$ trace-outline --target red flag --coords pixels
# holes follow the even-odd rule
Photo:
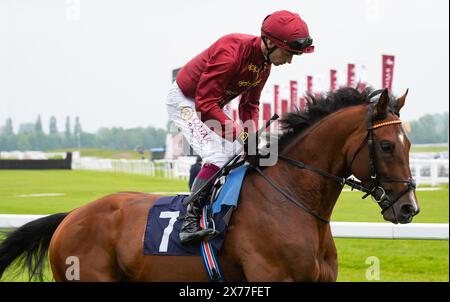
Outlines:
[[[300,103],[299,107],[300,111],[301,109],[302,111],[305,106],[305,100],[302,96],[300,99]]]
[[[281,107],[282,115],[286,114],[288,109],[288,101],[283,99],[281,103],[282,106]]]
[[[330,69],[330,91],[332,92],[336,89],[337,85],[337,71],[333,69]]]
[[[365,91],[363,90],[367,87],[367,83],[363,82],[360,82],[358,87],[359,91],[362,91],[360,92]]]
[[[263,121],[265,122],[269,120],[270,120],[271,116],[271,104],[269,103],[263,103]]]
[[[297,105],[297,95],[298,97],[297,88],[297,81],[292,81],[291,79],[290,84],[290,111],[294,111],[294,109]]]
[[[367,73],[366,66],[363,64],[362,64],[358,72],[358,85],[357,89],[360,91],[364,91],[364,90],[367,86]]]
[[[307,76],[307,92],[310,92],[308,93],[312,92],[313,88],[313,76]]]
[[[392,90],[393,73],[394,69],[395,57],[392,55],[382,55],[382,87],[383,89],[387,88],[389,91],[393,91]]]
[[[279,87],[278,85],[274,85],[274,113],[278,113],[279,111],[279,104],[278,106],[279,100]]]
[[[350,63],[348,64],[347,75],[347,86],[351,87],[355,87],[355,65]]]
[[[409,121],[408,121],[404,124],[405,130],[409,133],[411,133],[412,130],[411,125]]]

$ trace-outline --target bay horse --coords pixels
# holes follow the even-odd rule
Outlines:
[[[407,92],[398,99],[390,96],[386,89],[375,98],[373,88],[361,92],[352,88],[342,88],[319,98],[310,96],[305,110],[287,114],[281,122],[285,131],[279,138],[279,159],[275,165],[249,172],[244,180],[237,207],[232,216],[218,261],[227,281],[336,281],[338,273],[337,253],[329,223],[333,209],[348,176],[354,175],[360,182],[360,186],[379,203],[384,219],[393,223],[408,223],[420,211],[409,166],[410,143],[401,125],[399,113],[405,102]],[[6,268],[17,258],[22,258],[32,277],[42,277],[42,268],[48,253],[54,281],[69,281],[66,274],[74,255],[79,261],[79,281],[209,281],[200,256],[169,256],[143,255],[143,238],[148,211],[160,196],[136,192],[120,192],[100,198],[68,213],[53,214],[28,223],[14,231],[0,244],[0,277]]]

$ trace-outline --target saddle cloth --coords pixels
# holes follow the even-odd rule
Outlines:
[[[179,240],[179,234],[183,219],[186,213],[186,208],[183,204],[183,200],[189,195],[178,195],[176,196],[162,197],[155,202],[154,206],[150,208],[147,221],[144,237],[144,254],[149,255],[195,256],[201,256],[201,251],[200,244],[192,245],[183,245]],[[219,192],[217,198],[212,207],[212,214],[216,230],[220,231],[219,235],[210,241],[214,255],[218,254],[224,241],[229,221],[233,209],[237,207],[237,203],[240,191],[248,166],[244,165],[231,171]]]

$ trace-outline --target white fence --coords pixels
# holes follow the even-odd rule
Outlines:
[[[440,184],[449,184],[449,163],[448,159],[410,159],[410,166],[411,172],[416,181],[417,184],[429,184],[434,186]]]
[[[142,160],[108,159],[101,159],[84,157],[74,158],[72,165],[72,169],[83,170],[92,170],[114,172],[118,172],[147,175],[150,176],[159,176],[176,179],[188,179],[190,167],[195,161],[195,157],[181,157],[176,160],[158,160],[154,161]],[[418,184],[427,184],[432,185],[445,184],[449,184],[449,161],[445,159],[410,159],[410,166],[412,174]]]
[[[112,159],[102,159],[86,157],[79,157],[81,158],[74,159],[72,163],[72,169],[79,170],[91,170],[111,172],[118,172],[151,176],[161,176],[166,178],[181,179],[189,179],[189,174],[190,166],[195,163],[195,157],[181,157],[176,160],[154,160],[156,161],[140,160]]]
[[[51,152],[53,153],[38,151],[0,151],[0,159],[15,159],[19,160],[32,159],[44,160],[54,158],[59,158],[64,159],[66,156],[66,152]]]
[[[339,238],[357,238],[400,239],[416,239],[439,240],[449,240],[449,224],[439,223],[416,223],[401,225],[396,225],[389,223],[377,223],[355,222],[331,222],[331,227],[333,236]],[[22,215],[0,214],[0,228],[17,228],[26,223],[45,216],[46,215]]]

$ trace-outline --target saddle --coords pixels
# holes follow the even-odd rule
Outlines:
[[[186,208],[182,202],[190,195],[178,195],[176,196],[162,197],[156,201],[153,207],[149,210],[146,228],[144,236],[144,254],[149,255],[166,255],[189,256],[198,256],[202,253],[200,244],[194,245],[184,245],[179,242],[179,234],[183,218],[186,212]],[[248,165],[241,165],[229,170],[216,179],[209,199],[210,203],[204,208],[201,222],[218,231],[219,235],[211,240],[212,251],[216,256],[221,248],[233,210],[236,208],[242,183],[248,169]]]

